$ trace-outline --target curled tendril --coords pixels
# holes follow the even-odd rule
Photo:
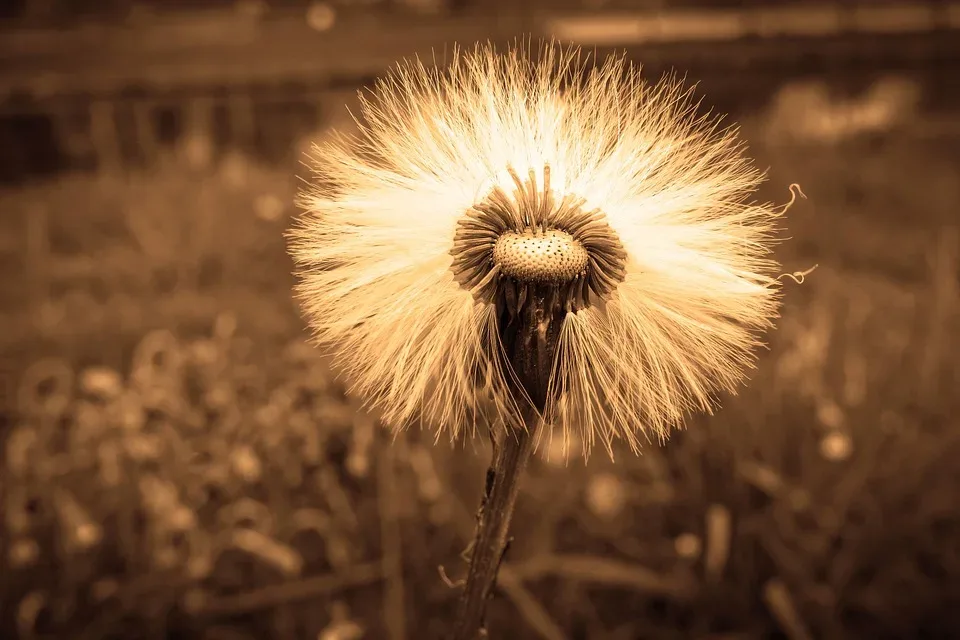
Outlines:
[[[807,276],[818,268],[819,264],[816,264],[811,267],[803,271],[797,271],[790,273],[781,274],[777,279],[789,278],[798,284],[803,284]]]

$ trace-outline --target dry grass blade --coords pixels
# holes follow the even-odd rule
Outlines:
[[[763,590],[763,599],[771,613],[777,620],[786,636],[791,640],[812,640],[813,638],[795,605],[794,600],[788,588],[784,582],[775,578],[765,584]]]
[[[695,582],[683,578],[663,576],[642,566],[605,558],[585,555],[542,555],[511,567],[512,574],[520,580],[533,580],[549,576],[603,585],[624,587],[644,593],[669,596],[679,599],[689,599],[696,591]]]
[[[498,584],[511,600],[531,628],[544,640],[564,640],[566,636],[558,624],[551,618],[549,614],[524,585],[514,569],[508,566],[501,566],[498,577]]]
[[[385,580],[384,597],[384,615],[389,639],[394,640],[402,640],[406,639],[405,592],[403,574],[401,531],[396,511],[397,498],[395,488],[396,477],[394,465],[395,448],[388,445],[380,447],[378,459],[378,497],[381,527],[382,559],[382,569]]]
[[[313,577],[250,591],[233,596],[213,598],[204,603],[196,613],[196,617],[203,618],[231,616],[269,608],[300,601],[315,599],[343,590],[367,585],[383,579],[383,567],[380,561],[356,566],[340,573]]]

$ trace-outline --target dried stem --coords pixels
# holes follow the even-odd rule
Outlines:
[[[500,442],[495,443],[492,461],[487,473],[485,492],[482,500],[466,583],[459,603],[455,626],[451,638],[455,640],[474,640],[483,634],[485,609],[496,581],[501,562],[508,546],[508,531],[519,489],[519,482],[530,456],[533,446],[534,435],[531,430],[518,429],[505,435]]]
[[[563,314],[547,304],[544,295],[537,291],[525,308],[505,310],[501,325],[501,337],[518,383],[516,392],[522,411],[522,426],[507,426],[493,440],[494,448],[479,512],[476,536],[473,544],[465,586],[459,603],[451,640],[475,640],[479,637],[486,637],[485,620],[486,605],[495,586],[498,572],[508,545],[508,532],[519,490],[520,480],[532,453],[546,398],[549,374],[555,353],[557,330]]]

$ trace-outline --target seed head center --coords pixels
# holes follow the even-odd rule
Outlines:
[[[579,275],[584,273],[588,265],[589,255],[585,247],[569,233],[557,229],[535,230],[529,228],[521,232],[506,232],[499,236],[493,248],[493,260],[500,268],[502,274],[520,281],[533,284],[561,284],[572,281]]]

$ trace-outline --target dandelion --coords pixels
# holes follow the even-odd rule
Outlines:
[[[455,51],[446,68],[431,68],[418,61],[404,62],[362,99],[358,137],[339,137],[314,150],[315,181],[301,198],[306,212],[289,237],[299,273],[297,293],[318,344],[329,349],[356,393],[378,408],[390,425],[431,424],[453,439],[473,433],[478,424],[494,425],[495,457],[488,480],[484,518],[502,508],[508,521],[517,487],[503,476],[505,467],[523,468],[525,452],[510,443],[526,434],[579,442],[585,456],[598,441],[610,452],[618,439],[636,451],[646,440],[662,440],[687,412],[713,410],[719,391],[734,391],[752,363],[760,332],[769,327],[778,307],[777,264],[769,255],[781,210],[749,199],[764,177],[744,155],[736,131],[699,114],[690,93],[673,77],[650,85],[620,56],[595,64],[578,50],[549,45]],[[475,542],[467,591],[475,564],[498,564],[505,539],[505,522],[491,540]]]
[[[455,436],[475,426],[485,406],[507,422],[519,413],[503,329],[544,301],[557,357],[542,363],[549,386],[543,411],[552,433],[579,433],[586,444],[619,438],[635,448],[648,436],[662,437],[689,410],[710,410],[720,389],[734,390],[751,361],[758,331],[769,326],[777,308],[777,265],[768,254],[779,211],[747,201],[763,177],[742,154],[735,130],[720,130],[717,120],[698,116],[689,92],[672,79],[648,86],[624,59],[611,59],[593,69],[577,51],[545,46],[533,57],[517,47],[501,54],[489,47],[454,54],[446,71],[406,62],[362,101],[363,122],[359,139],[341,138],[315,150],[316,184],[301,197],[307,211],[291,235],[291,251],[299,266],[298,295],[319,344],[332,348],[354,391],[381,409],[388,423],[402,426],[416,417]]]

